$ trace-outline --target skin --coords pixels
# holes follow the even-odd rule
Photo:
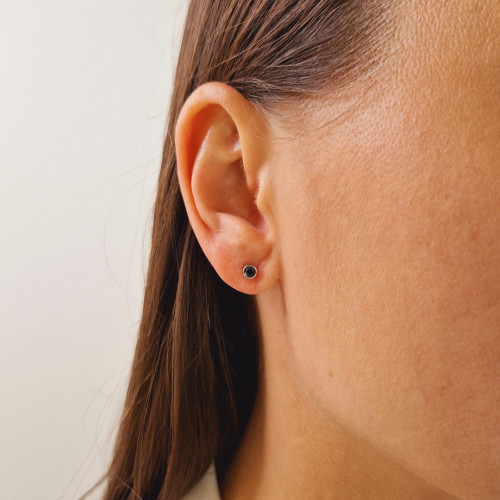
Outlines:
[[[354,499],[435,498],[500,499],[500,101],[500,2],[481,0],[442,2],[414,0],[398,2],[392,53],[367,89],[319,99],[300,120],[294,119],[293,103],[274,118],[268,118],[235,90],[212,81],[196,89],[185,103],[177,124],[176,141],[179,181],[189,218],[202,249],[222,279],[233,288],[257,298],[264,366],[252,418],[220,491],[223,499]],[[248,281],[241,272],[246,263],[258,267],[258,277]]]

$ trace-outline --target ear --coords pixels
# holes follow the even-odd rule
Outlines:
[[[197,88],[185,102],[176,123],[175,142],[179,184],[191,226],[203,251],[222,280],[236,290],[249,294],[256,294],[268,288],[278,279],[279,262],[270,210],[272,191],[271,177],[266,160],[266,153],[269,137],[265,118],[254,105],[233,88],[220,82],[209,82]],[[257,275],[251,279],[245,277],[242,270],[246,264],[257,267]]]

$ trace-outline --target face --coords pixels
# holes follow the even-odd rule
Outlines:
[[[289,358],[298,382],[323,410],[401,461],[413,472],[460,496],[495,498],[500,494],[500,428],[498,423],[500,392],[500,2],[483,0],[444,2],[417,0],[398,2],[392,51],[366,96],[343,118],[318,129],[341,111],[342,104],[329,102],[316,110],[298,126],[275,123],[277,134],[288,139],[274,143],[272,169],[276,177],[276,211],[282,261],[282,283],[288,317]]]

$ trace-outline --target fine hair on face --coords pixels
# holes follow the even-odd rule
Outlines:
[[[309,490],[308,474],[314,469],[316,499],[327,490],[333,477],[320,465],[337,459],[337,498],[391,498],[410,491],[413,498],[494,498],[500,487],[494,476],[496,445],[492,411],[498,389],[499,256],[498,109],[498,82],[500,7],[491,0],[459,0],[455,3],[429,0],[191,0],[189,4],[169,108],[154,211],[151,247],[141,320],[126,398],[111,462],[105,476],[105,500],[138,498],[176,500],[190,491],[214,461],[218,480],[228,498],[236,498],[263,469],[272,469],[253,492],[271,494],[274,470],[281,470],[281,486],[291,477],[306,490],[287,489],[288,498]],[[263,458],[260,472],[242,479],[246,466]],[[283,448],[305,467],[288,461],[279,469]],[[265,427],[267,440],[259,450],[254,445]],[[255,279],[244,278],[245,266],[255,266]]]

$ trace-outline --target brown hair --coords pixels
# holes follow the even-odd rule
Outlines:
[[[127,395],[111,464],[103,481],[107,479],[106,500],[131,499],[135,498],[177,500],[197,482],[214,459],[220,484],[235,452],[252,410],[259,377],[259,327],[254,297],[236,291],[221,280],[204,255],[190,226],[178,184],[174,138],[175,125],[183,104],[192,91],[205,82],[220,81],[233,87],[265,113],[272,114],[282,104],[304,102],[318,92],[333,91],[356,81],[376,65],[387,9],[383,0],[192,0],[189,7],[178,61],[166,132],[153,221],[152,242],[142,316]]]

